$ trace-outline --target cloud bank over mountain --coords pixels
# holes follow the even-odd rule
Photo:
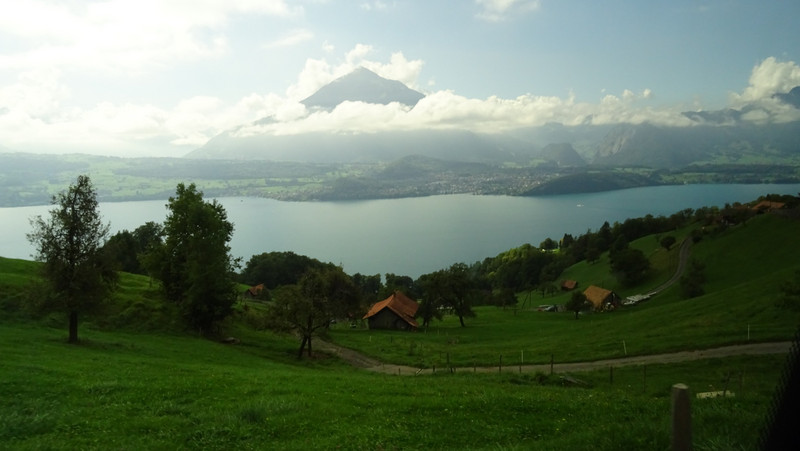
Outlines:
[[[423,61],[408,59],[398,51],[385,63],[369,60],[370,46],[360,45],[346,53],[343,63],[332,64],[325,60],[309,59],[293,84],[282,94],[251,94],[231,104],[213,96],[197,96],[180,100],[169,109],[148,104],[104,102],[85,109],[63,109],[60,102],[71,95],[58,70],[25,73],[14,85],[0,87],[0,142],[12,149],[29,150],[32,143],[38,149],[55,151],[61,149],[91,153],[114,149],[117,154],[141,153],[142,148],[154,149],[150,154],[183,154],[203,145],[210,139],[223,131],[235,129],[238,136],[263,134],[284,135],[304,133],[372,133],[386,131],[431,130],[468,130],[480,133],[503,133],[519,128],[558,123],[570,126],[584,124],[604,125],[621,123],[689,126],[694,122],[682,114],[682,105],[668,107],[651,105],[658,92],[649,89],[604,95],[597,103],[578,102],[573,95],[563,97],[526,94],[510,99],[493,96],[483,99],[468,98],[450,90],[428,90],[418,81]],[[730,93],[730,108],[750,107],[741,120],[759,123],[800,120],[800,110],[779,100],[775,95],[800,85],[800,69],[795,62],[781,62],[771,56],[753,68],[748,85],[740,93]],[[358,68],[364,67],[387,79],[397,80],[426,94],[413,108],[399,103],[384,105],[360,102],[345,102],[328,111],[312,111],[299,102],[326,84]]]
[[[201,146],[222,132],[233,130],[240,134],[373,133],[388,130],[464,130],[492,134],[555,122],[565,125],[639,123],[684,126],[698,122],[681,112],[708,110],[702,90],[723,89],[712,96],[728,99],[726,107],[740,111],[739,119],[756,123],[797,121],[798,110],[779,96],[800,85],[793,4],[748,6],[709,0],[701,8],[688,0],[662,5],[602,5],[590,2],[577,8],[543,0],[479,0],[455,3],[365,1],[348,4],[322,1],[250,0],[87,0],[79,2],[32,0],[7,8],[0,17],[0,147],[14,151],[61,153],[78,152],[127,156],[181,156]],[[406,105],[346,102],[330,110],[316,111],[300,103],[319,89],[361,66],[387,79],[396,80],[426,95],[412,108]],[[640,25],[658,13],[670,27]],[[750,22],[754,8],[765,17],[764,27]],[[692,51],[675,53],[689,42]],[[750,62],[758,61],[746,80]]]

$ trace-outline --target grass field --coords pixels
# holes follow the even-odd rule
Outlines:
[[[527,449],[666,449],[669,445],[669,386],[680,381],[699,391],[727,388],[737,394],[735,398],[692,400],[696,449],[752,448],[755,444],[785,356],[735,358],[671,365],[649,365],[644,376],[641,367],[616,369],[612,383],[606,370],[575,375],[588,385],[564,388],[556,376],[506,373],[493,375],[463,373],[416,377],[373,374],[350,368],[331,358],[299,362],[293,359],[294,344],[265,333],[249,333],[240,345],[232,346],[190,337],[158,334],[86,331],[82,346],[66,345],[63,330],[32,325],[0,323],[3,374],[0,391],[0,449],[459,449],[494,448]]]
[[[501,310],[493,307],[478,307],[476,318],[467,319],[467,327],[461,328],[456,317],[449,317],[416,334],[348,328],[343,325],[333,329],[332,334],[337,343],[361,350],[377,359],[421,367],[443,367],[449,363],[456,366],[496,365],[502,355],[505,362],[548,363],[552,355],[557,362],[588,361],[632,355],[659,353],[688,349],[698,349],[757,341],[790,340],[800,323],[800,313],[780,310],[775,305],[781,283],[791,278],[800,265],[800,239],[795,222],[767,215],[755,218],[746,224],[707,237],[694,245],[691,254],[707,264],[706,295],[691,299],[681,299],[677,285],[641,304],[614,312],[582,315],[576,322],[572,313],[537,312],[532,306],[539,304],[564,304],[570,295],[566,293],[542,298],[538,293],[520,295],[521,303],[527,300],[526,308]],[[582,286],[600,284],[619,291],[622,296],[646,292],[667,280],[677,264],[677,245],[668,251],[658,248],[654,237],[646,237],[631,244],[642,249],[654,262],[654,274],[640,286],[631,288],[618,287],[610,272],[605,254],[596,264],[579,263],[568,269],[562,277],[578,280]],[[679,237],[689,233],[685,230],[676,232]]]
[[[314,359],[296,360],[297,340],[248,326],[257,322],[257,309],[238,313],[224,324],[225,332],[242,340],[238,345],[226,345],[185,333],[172,309],[145,277],[122,274],[118,292],[102,312],[81,322],[81,345],[67,345],[64,315],[37,312],[36,262],[0,259],[0,449],[585,449],[665,449],[669,447],[671,385],[685,382],[693,392],[727,390],[736,393],[730,398],[692,399],[693,444],[697,450],[754,449],[787,356],[781,355],[735,357],[664,365],[631,366],[572,374],[581,383],[565,385],[559,375],[514,372],[516,364],[579,361],[751,342],[789,340],[800,323],[800,314],[777,310],[774,303],[779,287],[798,267],[797,223],[763,215],[746,224],[707,236],[691,252],[707,264],[707,295],[684,301],[673,288],[640,305],[612,313],[584,315],[576,321],[571,313],[537,312],[529,306],[564,302],[567,293],[543,299],[535,292],[522,309],[479,308],[463,329],[454,316],[416,333],[373,331],[338,326],[331,329],[329,338],[383,361],[425,367],[462,366],[468,370],[416,376],[378,374],[353,368],[336,358],[320,353]],[[655,269],[645,285],[629,290],[639,292],[668,278],[678,250],[660,250],[652,236],[633,243],[649,255]],[[609,280],[605,255],[598,264],[573,266],[566,273],[584,285]],[[502,355],[503,373],[471,373],[471,365],[495,366]],[[690,229],[675,232],[683,237]]]

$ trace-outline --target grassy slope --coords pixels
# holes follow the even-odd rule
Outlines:
[[[372,374],[340,365],[333,359],[299,362],[274,356],[284,345],[258,333],[243,337],[243,345],[230,346],[184,336],[87,331],[82,346],[66,345],[63,330],[19,324],[0,325],[0,347],[3,353],[0,414],[0,449],[372,449],[401,448],[472,449],[476,448],[547,449],[667,449],[669,442],[669,387],[680,380],[699,390],[728,388],[738,393],[736,398],[693,402],[694,442],[724,448],[754,445],[783,360],[783,356],[754,357],[648,367],[645,379],[640,368],[617,368],[612,385],[606,371],[578,375],[589,387],[559,387],[555,378],[506,372],[493,375],[456,374],[419,377]]]
[[[517,362],[523,355],[527,363],[548,363],[552,354],[557,361],[596,360],[634,354],[646,354],[688,349],[698,349],[746,342],[751,341],[790,340],[800,321],[800,315],[775,309],[774,303],[781,282],[790,278],[799,265],[800,239],[797,234],[798,223],[766,214],[753,219],[744,225],[707,237],[693,246],[692,255],[705,263],[708,282],[705,287],[708,294],[692,299],[680,299],[677,284],[646,303],[609,314],[592,314],[575,321],[571,313],[554,314],[533,311],[528,307],[541,304],[566,302],[569,293],[543,298],[534,293],[523,310],[503,310],[487,307],[477,309],[477,318],[467,320],[467,328],[460,328],[456,318],[450,317],[432,327],[427,333],[410,334],[398,332],[336,329],[333,335],[337,342],[362,350],[379,359],[425,367],[451,365],[496,365],[502,354],[508,363]],[[567,270],[563,277],[578,280],[583,288],[594,283],[618,290],[622,296],[646,292],[667,280],[677,264],[677,245],[669,251],[658,248],[654,237],[646,237],[631,244],[645,251],[655,263],[654,274],[640,286],[631,288],[617,287],[608,269],[607,256],[594,264],[580,263]],[[676,232],[677,237],[685,236],[687,229]]]
[[[412,378],[373,374],[352,369],[332,358],[298,362],[293,357],[296,341],[269,333],[252,331],[236,320],[226,325],[243,343],[231,347],[187,336],[169,318],[174,316],[141,276],[123,275],[120,292],[106,311],[106,320],[85,321],[80,332],[85,341],[80,347],[64,344],[65,332],[61,315],[49,315],[44,323],[0,317],[0,353],[2,357],[0,395],[0,449],[82,448],[187,449],[276,448],[415,448],[662,449],[669,446],[669,386],[681,381],[696,391],[727,388],[737,391],[737,398],[693,402],[694,437],[697,449],[753,448],[783,362],[783,356],[748,357],[646,367],[617,368],[612,385],[607,370],[577,375],[591,384],[588,388],[558,387],[556,378],[513,373],[513,369],[492,375],[461,373]],[[675,289],[635,308],[573,320],[572,315],[482,308],[463,330],[452,316],[425,333],[409,334],[342,329],[332,331],[335,339],[387,360],[422,365],[446,365],[495,364],[502,353],[505,365],[514,365],[524,353],[524,362],[582,360],[623,355],[622,339],[629,354],[704,347],[746,341],[746,325],[751,324],[751,340],[789,339],[800,318],[777,311],[771,306],[778,284],[798,268],[796,225],[767,215],[695,245],[693,254],[708,264],[708,296],[681,301]],[[19,312],[27,298],[17,293],[33,284],[36,263],[0,258],[0,309]],[[674,260],[649,237],[633,245],[649,247],[652,260],[661,262],[649,284],[659,284]],[[604,266],[600,263],[570,270],[581,282]],[[558,302],[567,295],[559,295],[540,303]]]

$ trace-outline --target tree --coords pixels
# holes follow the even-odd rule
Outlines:
[[[328,328],[332,320],[354,314],[360,304],[361,289],[339,267],[328,267],[324,268],[311,268],[300,280],[298,284],[279,287],[273,294],[274,304],[269,308],[275,327],[280,330],[292,331],[301,336],[301,342],[297,357],[302,358],[303,351],[307,350],[308,357],[312,355],[312,338],[322,329]]]
[[[579,319],[579,312],[587,307],[588,301],[586,297],[583,292],[577,291],[573,291],[573,292],[570,298],[566,303],[565,308],[569,311],[573,311],[575,314],[575,320]]]
[[[616,252],[611,262],[611,267],[612,271],[618,279],[623,285],[634,285],[642,280],[645,276],[650,267],[650,263],[642,251],[631,248],[627,248]]]
[[[98,208],[97,194],[88,176],[79,175],[75,184],[52,198],[51,203],[58,206],[50,212],[49,220],[44,220],[40,215],[30,220],[33,231],[26,236],[36,249],[35,259],[43,263],[44,277],[52,289],[52,297],[48,299],[50,306],[64,310],[68,317],[69,343],[78,343],[78,323],[79,315],[90,311],[100,303],[114,286],[116,274],[100,250],[108,234],[110,224],[103,224]]]
[[[554,250],[558,248],[558,243],[549,237],[540,243],[539,247],[544,250],[549,251],[550,251]]]
[[[479,294],[471,277],[467,265],[463,263],[457,263],[446,269],[426,275],[424,279],[424,299],[433,305],[451,308],[456,315],[458,315],[461,326],[465,328],[464,317],[475,317],[472,306]]]
[[[197,190],[193,183],[187,187],[181,182],[177,187],[176,197],[170,197],[167,206],[170,211],[164,225],[165,239],[164,244],[155,249],[149,261],[157,266],[156,274],[161,281],[167,298],[177,304],[186,321],[202,333],[210,333],[217,322],[228,316],[237,297],[234,271],[239,262],[231,257],[228,243],[232,238],[233,224],[228,221],[224,208],[215,200],[209,203],[203,200],[203,193]]]
[[[668,235],[660,239],[659,243],[665,250],[669,251],[676,241],[675,237],[671,235]]]
[[[689,261],[689,266],[686,272],[680,279],[680,291],[683,298],[693,298],[705,294],[702,285],[706,281],[705,272],[705,266],[699,261],[693,258]]]
[[[780,294],[777,300],[777,307],[795,311],[800,311],[800,271],[796,271],[794,274],[794,279],[785,281],[780,288]]]
[[[241,274],[240,281],[246,284],[255,285],[262,283],[270,290],[282,285],[292,285],[297,284],[301,277],[311,268],[321,268],[325,266],[333,266],[329,263],[323,263],[316,259],[303,255],[299,255],[289,251],[284,252],[271,252],[254,255],[247,262]]]

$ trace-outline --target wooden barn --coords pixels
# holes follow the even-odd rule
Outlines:
[[[259,297],[264,293],[265,287],[263,283],[250,287],[243,292],[243,297],[246,299],[253,299]]]
[[[618,295],[612,291],[593,285],[591,285],[583,292],[587,299],[587,301],[591,303],[595,311],[607,311],[616,309],[620,304],[620,299]]]
[[[570,291],[574,289],[578,286],[578,282],[574,280],[568,279],[567,280],[563,280],[561,283],[561,289],[564,291]]]
[[[399,291],[395,291],[391,296],[384,300],[374,304],[363,318],[368,320],[369,328],[374,329],[408,330],[411,331],[418,329],[418,324],[414,318],[419,306],[417,302],[411,299]]]

